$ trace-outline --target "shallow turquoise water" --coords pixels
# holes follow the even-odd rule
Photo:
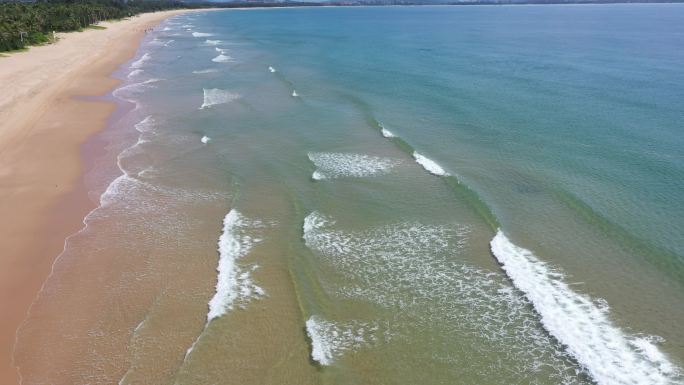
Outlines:
[[[320,338],[319,362],[326,366],[323,374],[334,382],[414,382],[430,378],[444,384],[461,377],[478,383],[519,382],[620,382],[609,361],[624,347],[616,366],[635,358],[634,378],[643,384],[654,363],[634,341],[655,335],[674,366],[681,365],[683,279],[684,231],[682,196],[684,189],[684,141],[681,130],[684,90],[684,7],[677,5],[611,5],[599,6],[443,7],[292,9],[219,12],[191,16],[192,30],[212,36],[176,36],[172,46],[155,54],[150,65],[165,79],[184,72],[184,77],[159,86],[160,99],[170,104],[168,87],[182,87],[177,100],[202,102],[201,88],[217,88],[241,97],[188,115],[187,122],[210,137],[225,161],[222,166],[245,185],[241,200],[250,201],[250,184],[284,189],[296,208],[293,214],[303,228],[302,239],[289,239],[295,250],[291,271],[314,346]],[[533,265],[552,268],[535,278],[491,254],[489,241],[500,227],[508,241],[534,253]],[[606,332],[609,325],[624,346],[591,356],[595,336]],[[438,163],[450,177],[431,175],[413,161],[414,150]],[[564,285],[549,302],[529,291],[559,279]],[[596,331],[569,335],[554,329],[553,322]],[[571,309],[562,301],[579,302],[581,297],[589,301],[585,308]],[[216,73],[188,75],[188,71],[215,67]],[[225,63],[211,61],[220,49],[228,58]],[[398,137],[382,138],[382,126]],[[160,64],[180,53],[177,63]]]
[[[175,370],[165,372],[176,383],[220,382],[236,368],[262,368],[267,353],[248,358],[220,355],[224,341],[248,340],[268,351],[273,338],[250,330],[245,317],[270,317],[261,304],[277,295],[272,263],[286,270],[287,284],[295,288],[297,306],[290,306],[306,348],[316,381],[295,366],[279,383],[400,384],[430,383],[651,384],[682,383],[684,299],[684,106],[684,5],[316,8],[210,12],[176,17],[162,24],[146,40],[135,63],[124,71],[128,86],[114,95],[138,104],[117,126],[131,138],[141,134],[139,142],[119,156],[119,166],[126,176],[108,187],[117,202],[101,209],[108,219],[124,221],[143,207],[135,223],[160,230],[206,257],[182,263],[215,264],[213,236],[220,242],[216,293],[205,293],[208,279],[197,272],[187,304],[163,302],[147,309],[143,321],[162,317],[164,306],[189,312],[188,319],[207,319],[204,330],[176,325],[195,340],[183,357],[160,348],[154,353],[132,337],[137,353],[122,383],[145,379],[144,360],[165,351]],[[144,231],[123,238],[133,246],[147,235]]]

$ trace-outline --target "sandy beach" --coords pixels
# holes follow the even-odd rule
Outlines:
[[[0,222],[0,232],[4,235],[0,241],[0,302],[3,316],[0,320],[0,384],[11,384],[20,382],[12,362],[12,354],[16,331],[50,271],[54,259],[62,251],[65,238],[83,227],[82,219],[94,206],[82,185],[83,163],[81,145],[93,134],[104,128],[108,117],[116,107],[113,103],[88,100],[84,97],[104,95],[120,82],[111,76],[118,66],[133,57],[146,29],[173,15],[188,11],[169,11],[140,15],[124,21],[102,23],[104,30],[87,30],[83,32],[58,34],[58,43],[0,57],[0,84],[4,85],[0,98],[0,216],[5,219]]]

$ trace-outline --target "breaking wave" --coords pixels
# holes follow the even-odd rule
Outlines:
[[[627,335],[610,321],[607,303],[595,302],[588,296],[576,293],[564,282],[562,274],[540,260],[529,250],[516,246],[500,230],[491,242],[491,250],[516,287],[524,293],[541,317],[541,322],[546,330],[566,347],[567,351],[585,367],[598,384],[665,384],[682,383],[681,371],[675,367],[649,338]]]
[[[230,91],[219,89],[203,89],[204,94],[204,98],[203,103],[200,107],[200,109],[204,109],[219,104],[225,104],[237,99],[241,97],[239,94],[228,92]]]
[[[211,68],[213,69],[196,70],[191,72],[194,74],[198,74],[215,73],[219,70]]]
[[[127,75],[127,78],[132,78],[141,75],[144,71],[141,69],[136,69],[132,71]]]
[[[265,294],[264,290],[252,281],[251,274],[258,266],[254,265],[248,268],[241,267],[237,263],[239,259],[247,255],[255,244],[261,241],[260,238],[251,236],[249,230],[259,229],[264,226],[263,222],[248,219],[233,208],[225,217],[223,221],[223,230],[218,242],[219,260],[217,271],[216,293],[209,302],[209,310],[207,316],[207,322],[223,315],[228,311],[232,309],[235,303],[239,303],[243,306],[252,299],[261,297]]]
[[[388,138],[395,138],[396,136],[390,131],[384,127],[381,126],[381,133],[383,137]]]
[[[378,326],[371,324],[355,321],[344,323],[338,323],[327,321],[318,316],[312,316],[305,323],[307,334],[311,341],[311,357],[321,365],[329,366],[347,351],[357,349],[377,341]]]
[[[213,62],[222,63],[232,62],[232,57],[229,56],[222,53],[212,59]]]
[[[317,180],[348,177],[364,177],[375,176],[389,173],[400,162],[397,160],[361,154],[349,153],[309,153],[308,156],[317,168],[312,175],[313,180]]]
[[[321,277],[323,288],[328,294],[343,299],[366,301],[387,310],[389,319],[378,319],[381,324],[389,323],[387,333],[392,336],[392,343],[402,344],[404,334],[411,340],[423,330],[430,330],[439,342],[425,341],[426,356],[415,355],[416,362],[437,360],[453,364],[455,373],[485,374],[499,371],[501,366],[515,368],[510,374],[510,383],[536,383],[550,380],[555,383],[572,384],[591,383],[585,370],[539,324],[538,317],[524,296],[511,285],[504,274],[474,267],[462,261],[461,255],[469,246],[469,228],[455,223],[431,225],[414,222],[403,222],[376,227],[365,230],[343,230],[333,219],[318,212],[313,212],[304,219],[303,236],[305,243],[323,263],[345,279],[328,281],[325,276]],[[505,362],[489,362],[475,357],[490,357],[492,349],[498,351]],[[471,357],[468,366],[464,368],[461,353]],[[319,356],[325,358],[325,348],[319,348]]]
[[[417,163],[421,165],[425,170],[434,175],[441,176],[450,176],[450,174],[443,169],[439,164],[432,160],[414,151],[413,156]]]
[[[144,55],[137,60],[132,63],[130,67],[130,68],[137,69],[142,67],[146,61],[148,61],[151,57],[149,53],[145,53]]]

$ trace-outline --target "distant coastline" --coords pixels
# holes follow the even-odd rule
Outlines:
[[[556,5],[579,4],[627,4],[684,3],[684,0],[475,0],[447,1],[375,0],[325,1],[314,2],[308,1],[243,1],[221,2],[195,1],[147,1],[130,5],[126,2],[116,6],[104,1],[95,1],[91,3],[74,3],[57,0],[46,2],[0,0],[0,52],[20,51],[32,46],[55,43],[55,32],[65,32],[82,31],[88,28],[100,28],[99,23],[103,21],[120,20],[124,18],[146,13],[168,10],[221,8],[228,9],[315,7],[396,6],[453,6],[476,5]]]

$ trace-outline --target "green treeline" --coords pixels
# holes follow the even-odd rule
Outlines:
[[[81,30],[102,20],[119,19],[146,12],[188,7],[179,1],[161,0],[132,0],[125,3],[121,1],[113,0],[49,0],[32,3],[6,2],[0,2],[0,52],[21,49],[26,46],[49,42],[52,38],[52,31],[63,32]]]

